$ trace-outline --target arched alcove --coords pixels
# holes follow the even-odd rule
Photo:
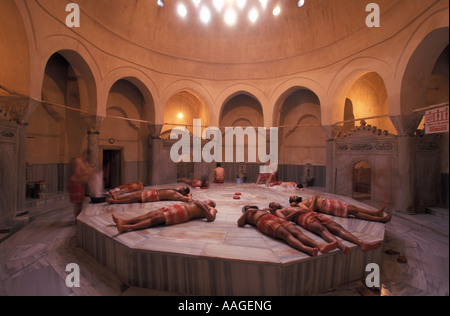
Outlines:
[[[147,183],[148,138],[149,132],[147,120],[151,119],[154,114],[152,110],[153,105],[148,103],[149,98],[133,81],[128,78],[124,78],[117,81],[113,84],[109,92],[106,109],[106,116],[102,124],[100,131],[100,159],[102,163],[104,173],[105,187],[112,188],[125,183],[140,181]]]
[[[307,89],[298,89],[290,94],[283,103],[280,110],[279,135],[280,163],[291,165],[303,165],[310,163],[313,165],[326,165],[326,154],[325,133],[321,125],[321,108],[319,100],[315,93]]]
[[[356,79],[349,90],[348,90],[345,102],[343,121],[344,121],[344,127],[342,131],[346,132],[357,125],[350,120],[355,119],[364,119],[367,124],[374,126],[382,130],[386,130],[392,134],[396,134],[396,130],[389,117],[389,108],[387,91],[384,81],[378,73],[374,72],[369,72]]]
[[[174,94],[168,101],[164,109],[164,125],[161,131],[161,138],[168,138],[172,129],[179,127],[186,127],[192,135],[193,131],[194,120],[201,120],[202,132],[209,122],[209,112],[205,103],[195,93],[188,90],[183,90]]]

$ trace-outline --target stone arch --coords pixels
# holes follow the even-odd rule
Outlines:
[[[37,54],[40,58],[32,63],[32,71],[37,74],[31,84],[31,97],[37,100],[41,98],[41,92],[44,75],[47,63],[51,56],[57,53],[64,57],[73,68],[80,86],[80,100],[81,110],[87,112],[91,115],[97,115],[97,105],[103,103],[98,101],[98,90],[101,76],[100,75],[99,68],[94,58],[87,48],[80,42],[72,37],[56,35],[48,38],[41,43],[39,50]]]
[[[98,106],[98,112],[100,116],[105,116],[106,110],[106,102],[112,86],[119,80],[127,80],[137,88],[143,96],[145,103],[145,109],[141,116],[141,119],[155,124],[157,115],[156,106],[159,96],[155,85],[152,79],[138,69],[127,67],[122,67],[116,69],[108,74],[102,82],[102,87],[99,92],[101,101],[102,99],[106,101]]]
[[[415,112],[419,109],[427,106],[427,95],[429,90],[432,73],[438,59],[449,44],[449,31],[448,27],[444,27],[432,31],[422,40],[411,55],[404,71],[401,83],[400,94],[400,106],[402,116],[409,119],[402,120],[402,129],[406,132],[414,131],[418,126],[423,117],[423,111]]]
[[[335,75],[328,89],[328,98],[329,102],[327,108],[322,111],[323,115],[323,125],[329,125],[342,124],[344,116],[347,94],[354,84],[361,78],[370,73],[375,73],[380,77],[384,84],[386,90],[388,106],[392,105],[391,98],[394,93],[392,89],[393,77],[388,65],[383,61],[379,59],[368,57],[360,57],[352,60],[343,66]],[[389,114],[391,109],[389,108],[385,114]]]
[[[202,121],[202,125],[214,124],[214,103],[212,98],[208,90],[202,85],[194,81],[190,80],[180,80],[173,83],[166,88],[163,92],[160,99],[160,105],[157,109],[157,119],[156,117],[157,124],[164,124],[164,115],[169,99],[173,98],[176,94],[183,91],[195,96],[195,98],[199,100],[201,107],[207,121],[203,122]]]
[[[216,109],[220,109],[217,115],[217,121],[219,124],[223,117],[223,113],[226,106],[229,101],[235,97],[240,95],[244,95],[249,97],[253,99],[260,104],[263,121],[264,126],[270,126],[270,122],[267,122],[266,117],[271,115],[267,105],[267,98],[263,92],[258,88],[254,86],[246,84],[239,84],[227,88],[220,93],[216,100]]]
[[[273,109],[272,122],[273,126],[278,126],[280,123],[280,115],[281,109],[286,99],[290,95],[297,90],[304,89],[312,91],[318,98],[321,105],[325,104],[325,92],[322,86],[317,82],[311,79],[307,78],[299,77],[301,78],[293,78],[279,85],[274,91],[269,101],[269,104],[273,105]]]
[[[326,165],[326,135],[321,123],[321,105],[318,96],[311,90],[304,88],[298,88],[295,90],[288,90],[290,93],[283,98],[284,101],[280,104],[279,115],[279,121],[275,123],[279,126],[279,139],[280,161],[285,164],[290,165],[302,165],[309,163],[316,165]]]

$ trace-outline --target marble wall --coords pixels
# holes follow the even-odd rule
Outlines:
[[[370,128],[360,127],[351,134],[343,135],[337,138],[334,144],[334,180],[333,189],[336,194],[353,197],[353,170],[355,165],[363,161],[371,166],[371,175],[372,181],[370,191],[370,201],[393,206],[394,201],[393,188],[395,184],[395,172],[397,157],[397,136],[382,133],[384,134],[379,135]]]
[[[18,145],[19,133],[17,124],[0,120],[0,226],[8,226],[14,216],[17,209],[18,165]]]

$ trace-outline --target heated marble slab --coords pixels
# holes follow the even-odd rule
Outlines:
[[[241,215],[241,208],[247,204],[257,205],[262,208],[274,201],[287,206],[290,195],[297,194],[306,199],[318,194],[370,209],[374,209],[347,197],[338,197],[320,192],[308,190],[283,189],[279,187],[272,188],[250,184],[213,185],[207,190],[193,190],[193,198],[199,200],[213,199],[217,204],[218,214],[215,222],[209,223],[204,220],[196,220],[173,226],[151,228],[119,235],[112,219],[112,214],[124,218],[139,216],[174,203],[170,201],[116,205],[105,204],[88,204],[79,217],[78,238],[80,246],[100,262],[118,274],[124,282],[136,286],[195,295],[306,295],[316,293],[365,276],[365,265],[379,262],[381,257],[381,249],[364,253],[357,246],[345,241],[343,242],[353,249],[350,255],[345,255],[339,250],[313,258],[306,254],[292,248],[283,242],[263,235],[250,225],[241,228],[237,227],[237,221]],[[385,224],[352,219],[332,217],[334,220],[359,237],[368,241],[384,239]],[[319,236],[302,229],[303,232],[313,239],[323,241]],[[236,191],[242,193],[240,201],[232,199]],[[151,187],[156,188],[174,187],[173,185]]]

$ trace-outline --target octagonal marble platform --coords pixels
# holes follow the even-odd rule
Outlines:
[[[357,246],[345,241],[353,250],[349,255],[345,255],[338,249],[326,254],[312,257],[292,248],[283,242],[263,235],[250,225],[241,228],[236,225],[241,213],[242,206],[249,204],[265,207],[273,200],[287,206],[289,196],[295,193],[306,199],[316,194],[337,199],[369,209],[373,208],[346,197],[339,197],[311,190],[284,189],[280,187],[269,187],[252,184],[212,184],[208,190],[192,190],[194,199],[201,200],[213,199],[217,204],[218,213],[216,220],[212,224],[201,219],[178,225],[165,227],[159,227],[119,234],[112,219],[112,213],[125,219],[138,216],[177,202],[165,201],[156,203],[112,205],[106,203],[100,204],[87,204],[78,219],[78,240],[80,247],[118,275],[123,281],[129,285],[189,295],[275,296],[298,295],[312,295],[366,277],[365,267],[370,263],[379,263],[381,259],[381,249],[364,253]],[[384,239],[385,224],[352,219],[331,217],[361,239],[369,241]],[[172,185],[156,186],[151,188],[167,188],[180,187],[181,183]],[[318,236],[302,229],[311,238],[324,241]],[[240,201],[232,199],[236,192],[242,193]]]

